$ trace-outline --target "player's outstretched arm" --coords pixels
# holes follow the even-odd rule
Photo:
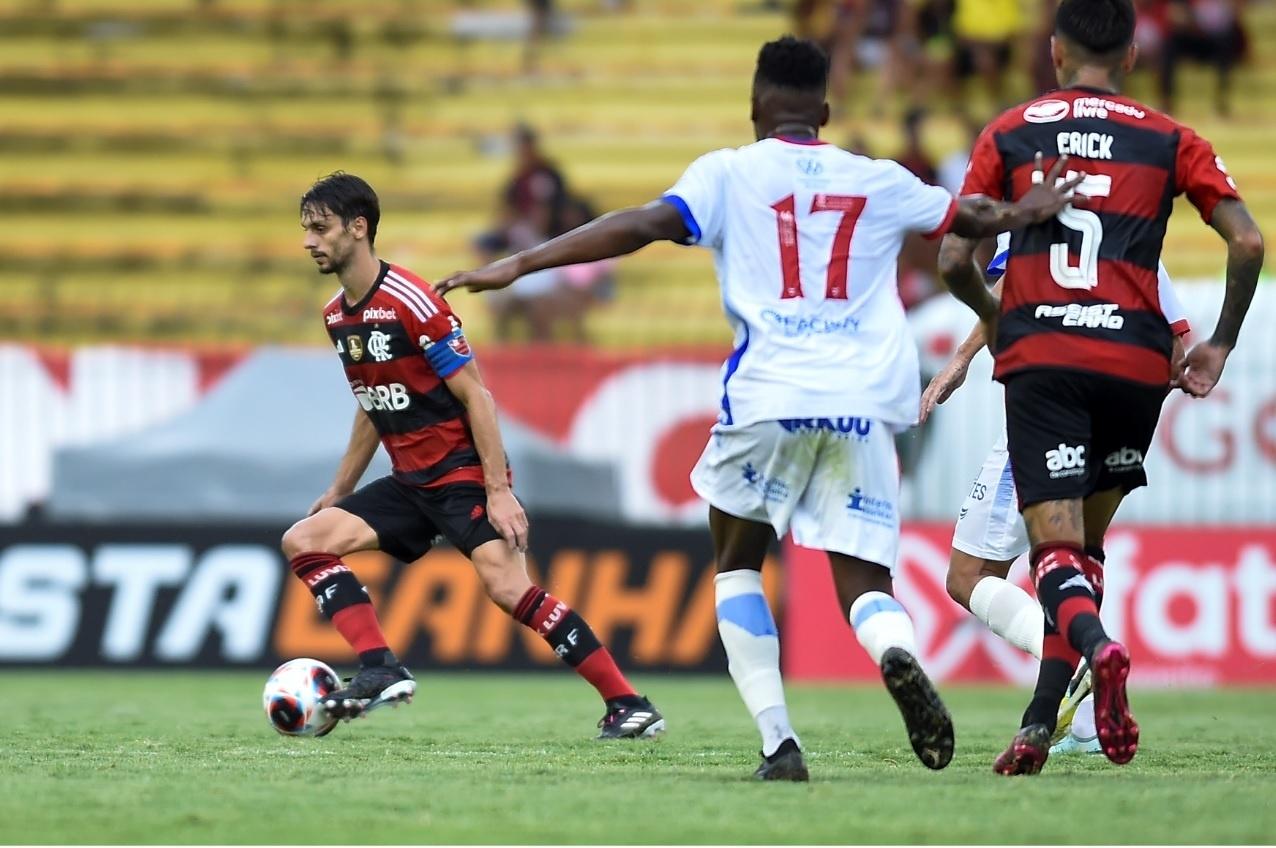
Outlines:
[[[348,445],[332,484],[311,507],[307,515],[312,515],[323,509],[333,505],[343,497],[353,492],[366,470],[380,443],[379,436],[374,425],[362,408],[356,407],[355,416]]]
[[[1235,198],[1219,201],[1212,214],[1210,224],[1227,242],[1228,254],[1226,288],[1219,319],[1211,338],[1197,344],[1187,353],[1184,371],[1178,383],[1185,392],[1197,397],[1206,397],[1218,382],[1227,358],[1237,341],[1239,332],[1252,300],[1263,264],[1265,251],[1263,236],[1243,203]]]
[[[596,261],[628,254],[658,240],[684,240],[690,235],[678,210],[670,204],[662,201],[655,201],[644,206],[624,209],[606,214],[563,235],[537,246],[505,258],[474,271],[455,274],[436,284],[435,289],[440,295],[461,287],[477,291],[505,288],[520,277],[541,270]]]
[[[487,498],[488,520],[512,549],[524,552],[527,547],[529,523],[526,514],[510,488],[506,457],[497,419],[495,403],[490,392],[485,386],[475,362],[471,360],[445,379],[448,389],[465,406],[476,449],[481,461]]]
[[[1042,222],[1053,217],[1074,200],[1074,190],[1086,177],[1085,171],[1075,174],[1066,180],[1059,180],[1069,159],[1066,154],[1060,156],[1047,173],[1043,171],[1043,155],[1038,151],[1030,189],[1014,203],[1008,203],[977,195],[960,198],[957,211],[950,228],[951,233],[969,239],[991,237],[1003,232]]]
[[[985,325],[981,322],[975,325],[967,337],[959,346],[951,359],[945,366],[930,382],[922,395],[919,413],[919,425],[924,424],[937,405],[942,404],[959,388],[964,384],[971,361],[986,346]],[[997,281],[992,291],[993,297],[999,297],[1005,277]]]
[[[951,234],[945,236],[939,251],[938,268],[941,279],[953,294],[976,313],[982,323],[985,341],[996,338],[995,327],[999,309],[999,301],[986,286],[983,275],[973,257],[979,240]]]

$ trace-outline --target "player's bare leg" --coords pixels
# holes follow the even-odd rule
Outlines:
[[[604,701],[607,711],[601,721],[599,738],[649,738],[664,732],[666,724],[663,716],[647,698],[637,694],[617,665],[610,651],[603,646],[585,620],[565,603],[532,582],[527,574],[525,556],[503,540],[492,540],[471,551],[471,560],[489,596],[499,607],[540,636],[552,647],[556,655],[596,689]]]
[[[923,764],[932,769],[942,769],[951,761],[954,748],[954,733],[951,718],[933,685],[918,662],[913,623],[907,613],[894,597],[890,571],[881,565],[831,551],[828,555],[839,602],[860,643],[881,669],[884,681],[904,720],[912,747]]]
[[[337,507],[328,507],[296,523],[284,534],[281,547],[294,573],[313,593],[321,613],[327,617],[359,656],[360,670],[343,689],[333,691],[322,705],[331,716],[348,720],[383,706],[410,702],[416,690],[415,680],[389,648],[366,590],[340,557],[356,551],[374,549],[378,546],[378,536],[363,519]]]
[[[790,723],[780,670],[778,630],[763,591],[761,568],[776,533],[770,525],[737,517],[710,506],[710,528],[715,550],[715,605],[719,632],[727,655],[729,671],[746,706],[757,724],[762,740],[762,762],[753,775],[760,780],[807,781],[809,777],[797,736]]]

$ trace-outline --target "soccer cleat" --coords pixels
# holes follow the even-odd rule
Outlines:
[[[1103,753],[1102,747],[1098,739],[1097,735],[1086,739],[1080,738],[1069,730],[1062,739],[1052,745],[1049,750],[1050,756],[1084,754],[1099,754]]]
[[[911,744],[920,761],[929,768],[937,770],[946,767],[952,759],[954,748],[954,732],[951,717],[930,680],[910,653],[894,646],[885,652],[881,661],[881,671],[888,690],[895,701],[903,717]]]
[[[597,739],[650,738],[665,732],[666,723],[662,715],[646,697],[640,697],[635,701],[628,703],[622,700],[614,700],[607,703],[607,712],[598,723],[600,730]]]
[[[1050,752],[1050,732],[1044,724],[1033,724],[1021,729],[1016,735],[1008,749],[996,759],[993,769],[995,773],[1008,776],[1038,774],[1046,761]]]
[[[362,716],[387,705],[396,706],[401,703],[410,703],[416,689],[415,680],[403,665],[379,665],[363,667],[353,678],[347,680],[346,687],[330,693],[322,702],[322,707],[330,717],[347,720]]]
[[[785,739],[770,757],[763,755],[762,762],[752,775],[755,779],[765,781],[782,781],[805,782],[809,781],[809,773],[800,749],[794,739]]]
[[[1058,743],[1069,734],[1073,719],[1078,708],[1082,701],[1093,691],[1091,670],[1083,657],[1069,685],[1067,694],[1060,706],[1056,722],[1056,727],[1051,739],[1052,745]]]
[[[1126,687],[1130,663],[1129,651],[1122,644],[1110,641],[1095,651],[1091,665],[1093,670],[1095,719],[1099,742],[1105,755],[1115,764],[1129,763],[1138,751],[1139,727],[1129,709]]]

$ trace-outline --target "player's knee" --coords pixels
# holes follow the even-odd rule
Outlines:
[[[970,594],[973,589],[973,584],[969,575],[951,566],[946,575],[945,588],[951,599],[960,605],[968,608]]]
[[[510,550],[504,542],[493,542],[474,550],[472,560],[487,594],[496,605],[509,614],[513,611],[532,584],[520,562],[518,554]]]
[[[321,522],[316,520],[317,516],[311,516],[292,525],[284,534],[281,540],[281,549],[285,556],[290,559],[304,552],[342,554],[346,551],[338,550],[331,538],[331,534],[327,533]]]

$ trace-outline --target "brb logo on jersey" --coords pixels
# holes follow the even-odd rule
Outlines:
[[[406,386],[401,383],[394,383],[383,385],[368,386],[359,381],[353,381],[350,386],[360,406],[367,412],[376,411],[402,411],[410,405],[410,398],[406,390]]]
[[[1086,449],[1085,445],[1073,446],[1060,443],[1056,449],[1049,450],[1045,454],[1046,466],[1052,479],[1085,475],[1085,455]]]

